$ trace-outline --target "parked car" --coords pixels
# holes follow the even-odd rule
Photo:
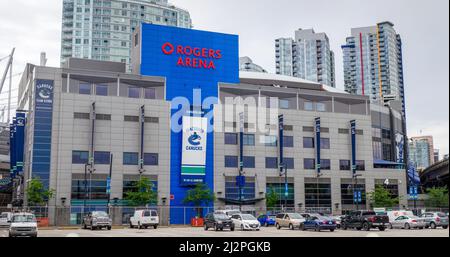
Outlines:
[[[37,237],[38,233],[38,229],[37,222],[35,215],[31,213],[27,213],[23,212],[24,213],[14,213],[11,219],[9,230],[9,237],[25,236],[32,237]]]
[[[341,227],[342,216],[332,216],[334,217],[330,217],[335,221],[336,225],[337,230],[338,229],[342,228]]]
[[[437,227],[441,227],[445,229],[447,229],[449,224],[449,220],[448,216],[444,213],[440,212],[424,212],[420,217],[425,219],[427,229],[429,227],[432,229],[436,229]]]
[[[259,222],[253,215],[249,214],[236,214],[231,217],[231,219],[234,224],[235,228],[240,228],[242,231],[247,230],[255,230],[259,231],[261,226]]]
[[[94,212],[90,212],[83,218],[82,225],[83,229],[87,229],[88,227],[92,230],[105,228],[107,228],[107,230],[111,230],[112,226],[112,221],[108,214],[106,212],[102,211],[92,211]]]
[[[224,214],[228,216],[230,218],[235,214],[241,214],[241,212],[242,211],[238,210],[232,209],[234,210],[216,210],[215,213],[219,213]]]
[[[341,221],[341,229],[346,230],[349,228],[354,228],[360,230],[368,231],[373,228],[377,228],[381,231],[385,230],[387,225],[389,225],[389,217],[386,215],[378,215],[373,211],[353,211],[350,215],[346,215]]]
[[[214,228],[216,232],[217,231],[223,231],[224,229],[228,229],[232,231],[236,230],[235,229],[235,226],[233,222],[230,217],[223,213],[210,213],[208,214],[207,214],[204,220],[204,228],[205,230],[209,230],[209,228]]]
[[[261,225],[262,226],[266,226],[266,227],[270,226],[274,226],[276,222],[276,215],[272,215],[265,214],[258,216],[258,218],[257,218]]]
[[[156,230],[159,224],[159,218],[158,214],[156,210],[135,210],[134,215],[130,218],[129,227],[132,228],[136,227],[139,229],[144,228],[146,229],[151,226]]]
[[[13,213],[9,212],[2,212],[0,215],[0,227],[9,227],[10,225],[11,220],[13,215]]]
[[[425,228],[427,223],[426,222],[424,218],[420,218],[416,216],[402,215],[398,217],[394,220],[395,221],[390,222],[390,228],[400,228],[409,229],[414,228],[423,229]]]
[[[334,232],[336,228],[336,223],[334,219],[333,218],[319,215],[312,215],[306,219],[306,221],[301,224],[300,229],[302,230],[306,230],[313,229],[318,232],[322,230],[329,230],[332,232]]]
[[[297,213],[281,213],[276,215],[276,228],[279,229],[286,227],[292,230],[296,228],[300,229],[302,223],[306,220],[304,217]]]

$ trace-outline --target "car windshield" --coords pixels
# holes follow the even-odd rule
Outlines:
[[[229,211],[228,210],[227,215],[231,216],[237,214],[241,213],[238,211]]]
[[[267,217],[270,219],[275,219],[277,217],[275,215],[271,215]]]
[[[377,213],[370,211],[366,211],[368,212],[363,212],[362,215],[367,216],[375,216],[376,214]]]
[[[242,219],[245,220],[256,220],[256,218],[251,215],[247,214],[242,214]]]
[[[97,211],[92,213],[93,216],[102,217],[108,217],[108,214],[105,212],[101,211]]]
[[[300,214],[294,213],[293,214],[289,214],[289,217],[292,219],[303,219],[303,218]]]
[[[215,219],[228,219],[228,216],[224,214],[214,214]]]
[[[446,217],[448,216],[444,213],[437,213],[437,216],[442,217]]]
[[[25,223],[32,222],[36,222],[36,219],[34,215],[14,215],[12,219],[12,221],[16,223],[21,222]]]
[[[7,218],[7,214],[2,214],[1,213],[0,218],[5,219],[3,218]]]

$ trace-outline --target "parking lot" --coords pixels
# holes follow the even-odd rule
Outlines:
[[[439,228],[434,230],[430,229],[418,230],[389,229],[385,231],[381,232],[377,230],[373,230],[369,232],[353,230],[337,230],[333,232],[325,231],[320,232],[308,231],[301,231],[297,230],[293,231],[286,229],[278,230],[273,227],[266,228],[264,227],[259,231],[238,231],[231,232],[227,231],[217,232],[212,230],[204,232],[203,228],[181,227],[161,227],[155,230],[153,229],[144,229],[140,230],[136,229],[122,228],[114,229],[110,231],[104,230],[94,230],[96,231],[77,229],[40,229],[37,237],[449,237],[449,230]],[[6,229],[0,229],[0,237],[7,237],[8,234]]]

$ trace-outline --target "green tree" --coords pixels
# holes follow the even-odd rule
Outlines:
[[[136,190],[125,193],[125,198],[123,199],[127,201],[129,205],[134,206],[144,206],[148,204],[152,205],[157,204],[157,192],[156,192],[152,189],[154,185],[149,179],[145,177],[142,177],[136,182],[135,187],[136,185]]]
[[[280,200],[279,195],[278,195],[273,187],[271,187],[266,195],[266,204],[267,208],[274,208],[279,201]]]
[[[190,204],[194,206],[197,212],[197,217],[202,217],[203,208],[200,206],[205,205],[206,205],[214,201],[215,201],[216,198],[213,192],[204,184],[198,184],[192,189],[188,190],[186,196],[183,201],[184,204]]]
[[[55,192],[55,190],[51,189],[45,189],[45,188],[40,178],[34,178],[29,181],[29,182],[26,189],[26,192],[29,205],[33,206],[37,206],[46,204],[54,196]]]
[[[393,197],[389,191],[385,188],[383,186],[377,185],[374,191],[370,193],[368,193],[369,199],[371,203],[374,208],[387,207],[391,207],[398,206],[400,199],[399,197]]]
[[[429,207],[440,208],[444,208],[449,206],[449,198],[448,189],[445,187],[435,187],[427,189],[427,195],[426,206]]]

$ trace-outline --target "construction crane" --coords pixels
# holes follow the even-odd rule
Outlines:
[[[6,80],[7,75],[9,70],[10,75],[9,80],[8,101],[8,105],[7,118],[7,124],[11,123],[10,122],[11,101],[11,93],[13,72],[12,68],[13,64],[13,58],[15,50],[15,48],[13,48],[11,54],[9,55],[9,59],[4,72],[2,78],[0,82],[0,93],[2,92],[4,84]]]

